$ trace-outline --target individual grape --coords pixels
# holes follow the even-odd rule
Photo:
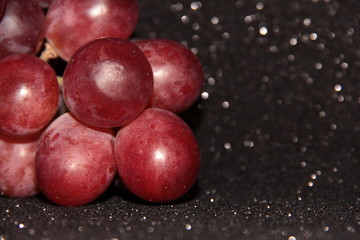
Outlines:
[[[35,195],[39,192],[36,182],[35,171],[35,155],[38,136],[34,136],[26,138],[16,138],[0,134],[0,194],[10,197],[27,197]]]
[[[204,76],[200,62],[196,56],[187,48],[181,44],[167,39],[148,39],[146,40],[142,40],[134,41],[144,53],[150,62],[153,71],[154,81],[154,87],[152,99],[150,105],[153,107],[163,108],[176,113],[183,111],[191,106],[197,99],[200,93]]]
[[[0,132],[10,135],[17,136],[26,136],[38,132],[43,128],[51,121],[57,110],[59,97],[59,88],[54,70],[45,62],[34,56],[23,54],[15,54],[4,58],[0,60],[0,87],[1,91],[0,98]]]
[[[138,116],[146,107],[150,99],[153,87],[153,80],[151,67],[145,56],[136,45],[128,41],[112,38],[101,38],[93,41],[83,47],[76,52],[68,63],[64,72],[63,81],[63,90],[65,103],[74,116],[85,123],[93,126],[102,127],[116,127],[127,124]]]
[[[95,39],[102,37],[112,37],[126,39],[130,36],[134,29],[138,18],[138,5],[136,0],[74,0],[54,0],[47,13],[47,17],[46,37],[48,41],[61,58],[68,61],[75,51],[87,43]]]
[[[113,179],[116,172],[115,166],[113,149],[114,137],[111,129],[105,129],[91,128],[81,123],[68,113],[65,113],[52,122],[44,132],[39,140],[35,163],[37,180],[40,188],[46,197],[53,202],[60,205],[69,206],[79,206],[89,203],[97,198],[106,190]]]
[[[27,54],[35,54],[40,48],[44,39],[45,23],[45,17],[43,12],[39,5],[34,1],[30,0],[7,0],[7,2],[3,18],[0,23],[0,58],[16,53]]]
[[[115,160],[118,172],[125,186],[134,194],[140,198],[148,201],[159,202],[166,202],[174,200],[180,197],[189,190],[196,180],[199,170],[200,160],[198,146],[195,138],[191,130],[186,123],[173,113],[163,109],[149,108],[144,111],[139,117],[129,124],[119,130],[116,137],[114,149],[115,153]]]

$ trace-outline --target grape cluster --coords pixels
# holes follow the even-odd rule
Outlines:
[[[41,192],[53,203],[65,206],[78,206],[90,203],[101,195],[118,175],[127,189],[142,200],[157,202],[168,202],[179,198],[191,188],[199,174],[200,156],[197,142],[191,128],[176,114],[189,108],[198,98],[203,80],[202,66],[196,56],[182,44],[166,39],[130,39],[138,20],[138,2],[134,0],[0,0],[0,190],[1,194],[10,197],[29,197]],[[65,70],[58,76],[43,56],[42,49],[52,50],[55,56],[66,62]],[[59,106],[65,102],[68,111],[59,113]]]

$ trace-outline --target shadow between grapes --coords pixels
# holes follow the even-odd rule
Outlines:
[[[196,133],[198,127],[202,121],[203,115],[202,111],[198,106],[200,102],[200,99],[198,99],[195,103],[191,105],[188,109],[178,114],[179,117],[187,123],[194,133]]]

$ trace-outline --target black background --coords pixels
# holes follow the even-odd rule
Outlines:
[[[359,166],[360,128],[360,27],[359,0],[257,0],[147,1],[143,0],[139,2],[140,18],[133,38],[166,38],[181,42],[196,52],[203,64],[205,75],[202,95],[193,107],[181,115],[195,132],[201,150],[202,162],[200,175],[196,184],[188,194],[178,201],[167,204],[150,204],[139,200],[124,190],[113,186],[97,201],[88,205],[74,208],[57,206],[49,202],[42,196],[23,199],[11,199],[0,196],[0,239],[119,239],[282,239],[286,240],[311,239],[360,239],[360,221],[360,170]]]

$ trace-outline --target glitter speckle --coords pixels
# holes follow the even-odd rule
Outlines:
[[[181,21],[186,24],[190,22],[190,18],[186,15],[184,15],[181,17]]]
[[[266,27],[262,27],[259,29],[259,33],[262,35],[266,35],[268,32],[267,28]]]
[[[262,2],[258,2],[256,5],[256,9],[258,10],[262,10],[264,7],[264,3]]]
[[[307,18],[306,17],[303,21],[303,25],[307,27],[310,26],[311,22],[311,19]]]
[[[228,150],[231,148],[231,144],[227,142],[227,143],[224,144],[224,148]]]
[[[201,8],[202,4],[200,1],[195,1],[197,2],[192,2],[190,6],[192,10],[197,10]]]
[[[228,109],[230,106],[229,102],[227,101],[223,101],[225,102],[221,102],[223,103],[221,104],[224,109]]]
[[[211,23],[214,24],[218,24],[219,22],[219,18],[216,16],[215,16],[211,18]]]
[[[202,93],[201,94],[201,98],[205,100],[209,98],[209,96],[208,92],[204,92]]]
[[[342,90],[342,86],[340,84],[336,84],[334,87],[334,89],[337,93],[338,92]]]
[[[244,20],[246,23],[251,23],[253,19],[251,19],[253,18],[249,15],[245,17]]]
[[[290,41],[289,41],[292,46],[295,46],[297,43],[297,39],[295,38],[291,38]]]

